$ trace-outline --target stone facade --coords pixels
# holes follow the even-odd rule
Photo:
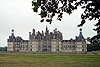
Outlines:
[[[46,26],[46,31],[44,32],[43,30],[42,33],[38,31],[39,32],[35,32],[35,30],[34,28],[32,32],[33,33],[29,32],[29,40],[24,40],[20,37],[19,36],[15,37],[14,35],[14,31],[12,28],[12,32],[11,37],[10,35],[8,40],[7,38],[7,44],[8,48],[7,46],[7,51],[23,52],[85,52],[87,51],[87,47],[86,42],[82,34],[82,29],[80,29],[80,33],[78,37],[77,35],[75,39],[70,38],[72,39],[68,40],[63,40],[63,36],[61,32],[56,29],[52,32],[49,32],[48,28]]]

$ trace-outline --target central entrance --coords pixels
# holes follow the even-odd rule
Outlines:
[[[47,52],[47,49],[42,49],[42,52]]]

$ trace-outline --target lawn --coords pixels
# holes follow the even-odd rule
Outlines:
[[[36,54],[10,54],[12,55],[8,54],[0,54],[0,67],[100,67],[100,55],[44,55],[40,54],[42,55]]]
[[[96,51],[94,52],[100,54],[100,50]]]

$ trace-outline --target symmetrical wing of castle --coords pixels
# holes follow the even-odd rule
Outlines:
[[[87,51],[87,47],[85,39],[82,34],[82,29],[80,29],[80,32],[78,37],[77,35],[75,39],[70,38],[72,39],[68,40],[63,40],[63,36],[61,32],[56,29],[52,32],[49,32],[48,28],[46,26],[46,30],[44,33],[42,30],[42,33],[38,31],[39,32],[35,32],[35,30],[34,28],[32,32],[33,33],[29,32],[29,40],[24,40],[20,37],[19,36],[15,37],[14,35],[14,31],[12,28],[12,32],[11,37],[10,35],[8,40],[7,38],[7,51],[11,51],[26,52],[85,52]]]

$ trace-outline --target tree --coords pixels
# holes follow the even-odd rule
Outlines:
[[[0,47],[0,51],[7,51],[7,47]]]
[[[90,42],[90,44],[87,44],[87,51],[93,51],[100,50],[100,44],[99,46],[98,42],[93,42],[92,44],[91,39],[89,36],[87,39],[88,42]]]
[[[79,27],[83,25],[86,21],[86,19],[91,20],[89,21],[94,20],[98,20],[98,21],[95,26],[96,26],[96,29],[94,29],[97,33],[97,35],[96,35],[91,38],[91,42],[98,41],[98,45],[100,42],[100,0],[33,0],[32,2],[32,6],[34,6],[33,9],[33,11],[37,13],[37,11],[38,13],[40,8],[40,13],[39,14],[41,17],[41,22],[43,22],[46,18],[46,21],[50,23],[51,25],[52,21],[52,18],[56,15],[58,15],[57,20],[60,20],[60,22],[63,16],[63,14],[64,12],[69,14],[70,15],[73,11],[78,9],[78,7],[82,7],[80,8],[84,9],[84,13],[81,14],[81,18],[82,20],[80,24],[78,25]]]

